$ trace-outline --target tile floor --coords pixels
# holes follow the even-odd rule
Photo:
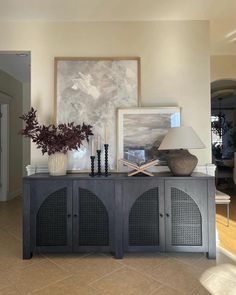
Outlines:
[[[115,260],[110,255],[90,253],[86,255],[76,254],[60,255],[53,254],[34,256],[32,260],[22,261],[21,256],[21,199],[17,198],[7,203],[0,203],[0,295],[24,295],[28,294],[43,295],[113,295],[141,295],[145,294],[154,295],[179,295],[190,294],[194,295],[213,294],[236,294],[236,261],[232,260],[219,251],[217,255],[217,260],[207,260],[203,254],[177,254],[171,253],[167,255],[158,253],[154,254],[126,254],[124,260]]]

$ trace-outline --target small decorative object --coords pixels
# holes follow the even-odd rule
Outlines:
[[[102,175],[101,168],[101,138],[99,134],[97,134],[97,152],[96,150],[97,154],[97,176],[101,176]]]
[[[95,176],[94,167],[95,160],[95,156],[90,156],[91,162],[91,171],[90,176],[93,177]]]
[[[93,177],[95,176],[94,167],[95,169],[95,163],[94,148],[94,138],[92,137],[90,141],[91,143],[91,154],[90,158],[91,162],[91,171],[90,176]]]
[[[97,150],[97,170],[98,168],[97,172],[97,176],[101,176],[102,175],[101,168],[101,150]]]
[[[108,125],[111,131],[109,143],[109,147],[113,152],[109,159],[110,169],[115,170],[117,165],[116,150],[117,146],[116,129],[116,116],[118,108],[131,108],[139,106],[140,96],[140,57],[55,57],[55,108],[57,123],[63,123],[73,120],[76,124],[87,123],[88,122],[94,126],[93,132],[100,135],[102,142],[107,143],[104,138],[104,125]],[[74,151],[69,154],[69,163],[73,163],[69,169],[87,171],[90,167],[88,147],[85,143],[82,148],[81,152]],[[72,159],[77,157],[76,153],[81,153],[77,156],[81,159],[80,165],[77,165]]]
[[[145,170],[156,165],[159,163],[159,160],[153,160],[148,162],[141,165],[136,164],[131,162],[124,159],[120,159],[120,160],[123,164],[124,165],[130,168],[134,169],[135,170],[131,172],[127,175],[130,176],[134,176],[140,174],[144,174],[148,176],[154,176],[154,174],[150,172],[149,172]]]
[[[48,153],[49,157],[48,166],[50,175],[65,175],[67,168],[67,152],[71,150],[78,150],[82,144],[84,140],[89,141],[89,136],[93,135],[92,130],[92,126],[83,124],[84,125],[75,125],[74,123],[60,124],[58,126],[52,125],[47,125],[49,126],[39,124],[36,115],[37,111],[32,108],[28,113],[23,115],[20,118],[26,123],[25,128],[21,130],[21,134],[26,137],[31,138],[38,148],[42,150],[42,154]]]
[[[121,109],[118,110],[118,159],[124,159],[130,162],[141,163],[146,163],[154,159],[159,159],[159,165],[166,165],[167,161],[166,152],[160,151],[159,152],[158,147],[170,128],[180,126],[180,108],[176,107],[139,107],[141,108]],[[121,162],[119,166],[118,164],[119,171],[125,171],[124,166]]]
[[[104,146],[105,156],[105,175],[106,177],[110,175],[109,172],[109,167],[108,160],[109,156],[108,149],[109,151],[108,136],[109,131],[108,127],[105,127],[105,142]]]
[[[159,150],[176,150],[168,155],[168,166],[173,174],[176,176],[190,176],[197,164],[198,160],[196,156],[191,154],[187,149],[201,149],[206,147],[192,128],[193,127],[186,127],[182,126],[180,127],[176,127],[170,129],[160,145]]]
[[[55,153],[50,155],[48,159],[48,168],[50,175],[55,176],[65,175],[67,171],[68,157],[67,153],[57,152]]]
[[[108,156],[108,154],[109,144],[104,144],[105,156],[105,175],[106,177],[110,175],[109,172]]]

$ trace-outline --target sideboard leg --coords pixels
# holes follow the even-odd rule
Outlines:
[[[124,257],[123,252],[124,251],[119,251],[118,253],[118,250],[115,254],[115,258],[118,259],[123,259],[123,255]]]
[[[207,256],[208,259],[216,259],[216,252],[212,251],[213,252],[207,252],[206,256]]]
[[[122,220],[123,213],[122,215],[123,210],[122,193],[122,184],[119,180],[115,185],[115,203],[116,207],[115,214],[115,238],[114,236],[115,244],[115,258],[118,259],[122,259],[123,257],[123,218]]]
[[[23,259],[30,259],[32,258],[31,245],[30,240],[31,242],[30,229],[31,222],[30,217],[30,185],[28,181],[24,181],[23,186]]]
[[[215,218],[216,214],[215,203],[215,184],[213,178],[212,180],[208,180],[208,251],[207,255],[208,259],[215,259],[216,257],[216,223]]]
[[[23,259],[26,260],[27,259],[31,259],[33,255],[31,251],[26,249],[24,249],[23,252]]]

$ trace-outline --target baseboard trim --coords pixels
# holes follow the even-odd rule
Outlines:
[[[223,247],[218,245],[217,244],[217,248],[221,251],[220,252],[227,256],[231,259],[235,261],[236,263],[236,255],[231,252]]]

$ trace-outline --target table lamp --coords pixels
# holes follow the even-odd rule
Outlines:
[[[198,149],[205,148],[205,146],[192,127],[183,126],[179,127],[174,127],[169,130],[158,149],[161,150],[175,150],[175,152],[170,153],[168,156],[167,164],[172,173],[176,176],[190,176],[197,164],[198,160],[196,156],[189,153],[188,149]]]

